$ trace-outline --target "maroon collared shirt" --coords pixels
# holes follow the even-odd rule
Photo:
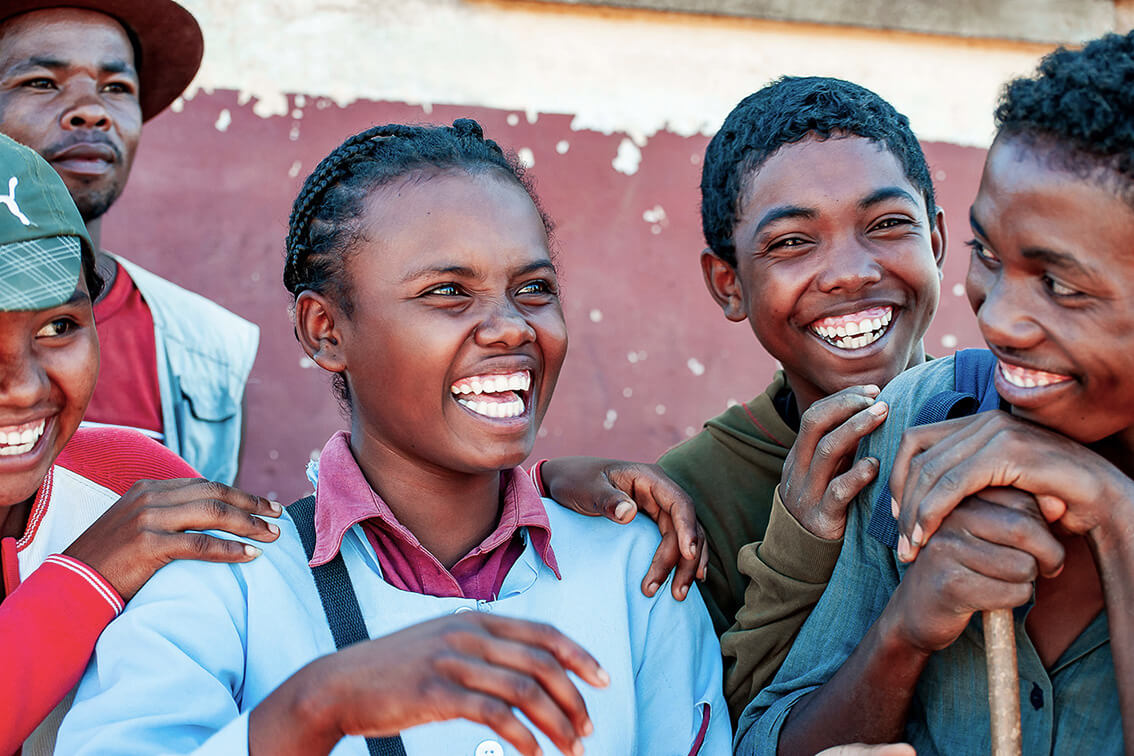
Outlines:
[[[519,468],[502,472],[503,504],[497,528],[448,571],[395,516],[388,506],[368,484],[349,447],[349,434],[340,430],[324,446],[320,456],[315,512],[316,543],[310,565],[315,566],[329,562],[337,553],[346,530],[359,523],[375,552],[385,580],[398,589],[440,597],[459,597],[490,601],[497,596],[506,576],[525,549],[523,529],[544,562],[559,578],[559,571],[551,545],[551,531],[543,501],[529,475]]]

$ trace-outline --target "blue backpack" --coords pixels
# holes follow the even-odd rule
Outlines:
[[[992,353],[984,349],[966,349],[956,353],[954,357],[954,388],[931,396],[922,406],[915,417],[913,425],[924,425],[995,409],[1000,406],[1000,398],[993,385],[993,377],[997,361]],[[892,515],[890,503],[891,492],[888,479],[883,485],[874,503],[867,532],[891,549],[896,549],[898,537],[897,521]]]

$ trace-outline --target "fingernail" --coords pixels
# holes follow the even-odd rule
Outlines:
[[[283,508],[282,504],[280,502],[269,500],[269,506],[271,511],[276,514],[282,514]]]
[[[610,685],[611,679],[607,671],[600,667],[597,669],[596,676],[603,687]]]
[[[910,559],[910,555],[911,551],[909,541],[905,535],[900,535],[898,542],[898,549],[897,551],[899,560],[903,562],[908,562]]]
[[[871,396],[877,396],[880,392],[880,387],[876,385],[870,384],[863,387],[865,393]]]
[[[660,586],[658,582],[651,582],[647,587],[647,594],[652,595],[657,591]]]
[[[263,552],[258,548],[249,544],[244,544],[244,550],[245,554],[250,558],[256,558]]]
[[[584,736],[588,736],[592,735],[594,731],[594,727],[592,721],[588,719],[583,723],[583,732]]]
[[[898,503],[895,498],[891,497],[891,507],[892,515],[894,519],[898,519],[900,513],[900,509]]]
[[[680,598],[684,599],[688,592],[688,586],[682,586],[678,588],[678,593]]]
[[[616,519],[620,520],[620,521],[625,519],[630,515],[633,510],[634,506],[630,501],[622,500],[616,507],[614,512]]]
[[[278,535],[280,531],[278,526],[273,523],[267,523],[267,527],[270,532],[274,535]]]
[[[924,532],[919,524],[916,523],[912,531],[912,544],[919,547],[923,545],[924,536]]]
[[[888,410],[888,406],[886,402],[878,401],[866,409],[871,414],[880,417],[886,414]]]
[[[573,756],[583,756],[584,750],[583,746],[580,742],[576,741],[573,745],[571,749]]]

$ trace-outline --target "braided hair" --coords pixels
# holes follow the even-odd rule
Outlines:
[[[543,210],[523,169],[513,157],[506,155],[496,142],[485,138],[480,124],[470,119],[458,119],[450,126],[392,124],[373,127],[349,138],[322,160],[305,181],[290,213],[283,281],[294,302],[301,292],[311,290],[334,300],[348,319],[353,313],[350,282],[345,270],[346,262],[361,237],[366,198],[377,189],[400,178],[415,176],[426,178],[453,172],[478,173],[494,171],[517,182],[528,194],[539,213],[550,238],[553,223]],[[333,376],[333,391],[344,406],[349,404],[349,393],[341,373]]]
[[[912,185],[922,193],[931,225],[935,222],[936,210],[934,192],[924,154],[907,118],[874,92],[853,83],[830,77],[782,77],[742,100],[730,113],[706,149],[701,181],[703,233],[708,247],[721,259],[735,267],[736,253],[733,235],[747,183],[755,172],[784,145],[799,142],[809,137],[821,139],[856,136],[879,143],[895,156]]]
[[[1015,79],[1006,85],[995,113],[998,137],[1024,140],[1032,146],[1047,148],[1047,158],[1080,177],[1098,179],[1134,207],[1134,82],[1134,30],[1124,35],[1108,34],[1077,50],[1059,48],[1043,58],[1034,76]]]

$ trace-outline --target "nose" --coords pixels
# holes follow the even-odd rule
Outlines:
[[[506,298],[489,304],[482,319],[476,328],[475,335],[477,343],[483,346],[502,346],[513,347],[534,341],[535,337],[535,329],[513,301]]]
[[[99,97],[93,85],[83,85],[74,85],[77,89],[71,102],[65,110],[62,116],[62,125],[64,129],[93,129],[108,130],[111,125],[111,115]]]
[[[50,393],[50,381],[38,361],[26,350],[0,349],[0,406],[21,409],[33,407]]]
[[[825,292],[855,292],[882,279],[882,268],[874,252],[856,237],[835,241],[829,254],[824,257],[821,263],[823,267],[816,279],[818,287]]]
[[[993,275],[987,271],[971,271],[965,283],[971,306],[976,314],[982,335],[989,344],[1007,350],[1023,350],[1034,346],[1043,339],[1043,330],[1034,317],[1034,308],[1027,296],[1028,287],[1026,281],[1017,281],[1002,275]]]

